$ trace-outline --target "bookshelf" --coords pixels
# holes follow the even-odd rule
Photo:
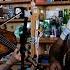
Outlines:
[[[55,2],[47,3],[48,2],[42,3],[36,3],[37,6],[57,6],[62,5],[60,6],[66,5],[70,5],[70,1],[53,1]]]
[[[17,0],[15,1],[0,1],[0,5],[4,5],[13,4],[11,5],[16,4],[28,4],[32,1],[30,0],[25,0],[19,1],[21,0]]]
[[[24,19],[14,19],[8,22],[9,23],[23,23],[24,21]],[[0,19],[0,24],[2,24],[8,20],[6,19]],[[28,22],[31,22],[31,19],[28,19]]]

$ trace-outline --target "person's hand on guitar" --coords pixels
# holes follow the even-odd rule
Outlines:
[[[10,64],[11,64],[11,65],[16,62],[21,61],[21,56],[20,52],[18,48],[16,48],[14,52],[12,54],[8,61],[5,63]]]
[[[50,70],[62,70],[60,63],[58,61],[54,61],[54,62],[50,64]]]
[[[15,62],[21,61],[21,55],[18,48],[16,48],[10,57],[8,61],[7,59],[7,62],[1,65],[0,66],[0,70],[10,70],[10,69]]]
[[[15,49],[14,53],[13,53],[16,60],[21,61],[21,54],[18,48],[16,49]]]

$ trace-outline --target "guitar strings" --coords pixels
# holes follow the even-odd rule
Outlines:
[[[8,47],[13,49],[13,51],[16,47],[16,45],[15,45],[8,40],[2,35],[0,33],[0,40],[5,43],[6,47],[7,45]]]
[[[10,47],[11,45],[7,43],[7,42],[3,40],[2,42],[5,43],[6,46],[10,46],[8,47],[15,49],[12,47]],[[10,48],[9,52],[11,50]]]
[[[1,40],[2,43],[10,48],[14,49],[9,43],[8,45],[8,43],[5,39],[4,41],[2,37]],[[12,47],[10,47],[10,46],[11,46]]]
[[[1,41],[5,43],[5,45],[9,47],[10,48],[15,49],[12,45],[14,44],[10,45],[12,44],[8,41],[2,36],[1,39]]]
[[[1,43],[5,43],[4,42],[0,36],[0,39]],[[10,52],[10,50],[7,51]],[[7,44],[7,43],[6,42],[6,44]]]

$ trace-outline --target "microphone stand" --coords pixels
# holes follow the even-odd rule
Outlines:
[[[24,65],[25,53],[26,50],[25,45],[27,41],[27,25],[28,17],[24,17],[24,21],[23,32],[20,36],[20,45],[21,45],[20,49],[22,62],[21,63],[21,69],[24,70]],[[0,27],[9,22],[21,14],[23,13],[21,12],[19,13],[15,16],[14,16],[6,21],[0,25]]]
[[[27,25],[28,17],[24,17],[24,25],[22,31],[23,29],[23,33],[20,35],[20,44],[21,48],[20,46],[21,59],[22,60],[21,65],[21,70],[24,70],[24,64],[25,56],[25,52],[26,50],[25,45],[27,41]],[[5,21],[5,22],[0,25],[0,27],[9,22],[21,14],[23,13],[21,12],[19,13],[15,16],[14,16],[11,18]]]
[[[27,41],[27,24],[28,18],[26,17],[24,17],[24,25],[22,31],[23,29],[23,32],[20,36],[20,42],[21,48],[20,46],[21,58],[22,62],[21,63],[21,70],[24,70],[25,69],[24,66],[25,54],[26,50],[25,45]]]

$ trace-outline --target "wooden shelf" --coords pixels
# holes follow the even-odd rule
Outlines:
[[[4,5],[11,4],[27,4],[31,2],[31,0],[25,0],[21,1],[17,0],[18,1],[0,1],[0,5]]]
[[[24,19],[14,19],[9,22],[7,23],[23,23],[24,21]],[[2,24],[8,20],[5,19],[0,19],[0,24]],[[31,22],[31,19],[28,19],[28,22]]]
[[[40,41],[39,39],[40,43],[52,44],[56,42],[58,38],[54,37],[52,38],[42,37],[41,39],[40,37]]]
[[[37,6],[58,6],[63,5],[61,6],[66,5],[70,5],[70,1],[57,1],[50,3],[44,2],[46,3],[36,3]]]

